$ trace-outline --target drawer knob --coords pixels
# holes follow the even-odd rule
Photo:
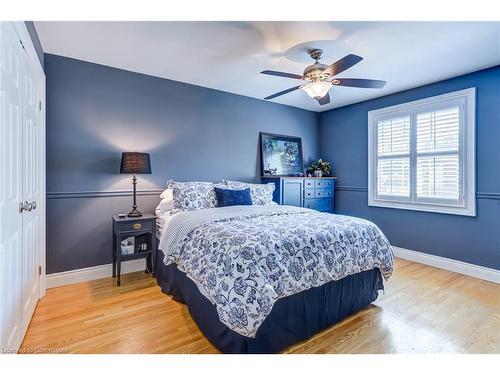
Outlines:
[[[133,224],[133,229],[138,230],[142,228],[142,224],[138,223],[134,223],[136,224]]]

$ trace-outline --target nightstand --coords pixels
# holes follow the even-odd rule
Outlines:
[[[153,276],[156,263],[156,217],[151,214],[145,214],[140,217],[129,217],[121,218],[116,215],[112,216],[113,226],[113,277],[117,277],[117,286],[120,286],[121,282],[120,276],[121,274],[121,262],[134,259],[142,258],[146,258],[146,271],[148,271],[148,264],[152,265],[150,272]],[[130,245],[122,245],[122,241],[128,241]]]

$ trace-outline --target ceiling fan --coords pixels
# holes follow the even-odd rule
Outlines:
[[[310,83],[293,87],[271,95],[264,98],[266,101],[302,88],[310,97],[317,100],[320,105],[324,105],[330,103],[330,97],[328,93],[333,86],[342,86],[362,88],[383,88],[387,82],[379,80],[348,78],[332,78],[335,76],[348,69],[361,61],[362,57],[352,54],[346,56],[329,66],[320,63],[319,60],[322,58],[323,50],[319,49],[309,49],[307,52],[315,62],[313,65],[306,67],[302,75],[276,71],[267,70],[260,72],[263,74],[310,81]]]

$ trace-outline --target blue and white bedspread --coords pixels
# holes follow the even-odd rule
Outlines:
[[[234,206],[179,213],[172,216],[161,235],[159,247],[165,254],[164,261],[166,265],[174,263],[194,281],[200,290],[216,307],[221,321],[231,329],[247,337],[254,337],[258,329],[278,299],[363,271],[379,268],[385,279],[389,278],[393,269],[393,252],[387,239],[376,225],[363,219],[319,212],[302,208],[287,206]]]

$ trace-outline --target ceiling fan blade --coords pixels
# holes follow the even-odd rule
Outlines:
[[[340,78],[332,80],[332,84],[338,86],[356,87],[361,88],[382,88],[386,85],[386,81],[366,79],[344,78]]]
[[[324,73],[328,73],[332,76],[334,76],[348,69],[361,61],[363,58],[357,55],[351,54],[349,54],[336,62],[332,64],[327,68],[324,71]]]
[[[267,70],[264,71],[262,71],[261,74],[283,77],[287,78],[298,79],[302,80],[304,76],[295,74],[283,72]]]
[[[279,92],[271,95],[264,98],[265,100],[269,100],[277,97],[288,93],[296,90],[302,87],[303,86],[299,85]]]
[[[330,102],[330,97],[328,93],[326,95],[319,99],[318,98],[318,103],[321,105],[329,104]]]

